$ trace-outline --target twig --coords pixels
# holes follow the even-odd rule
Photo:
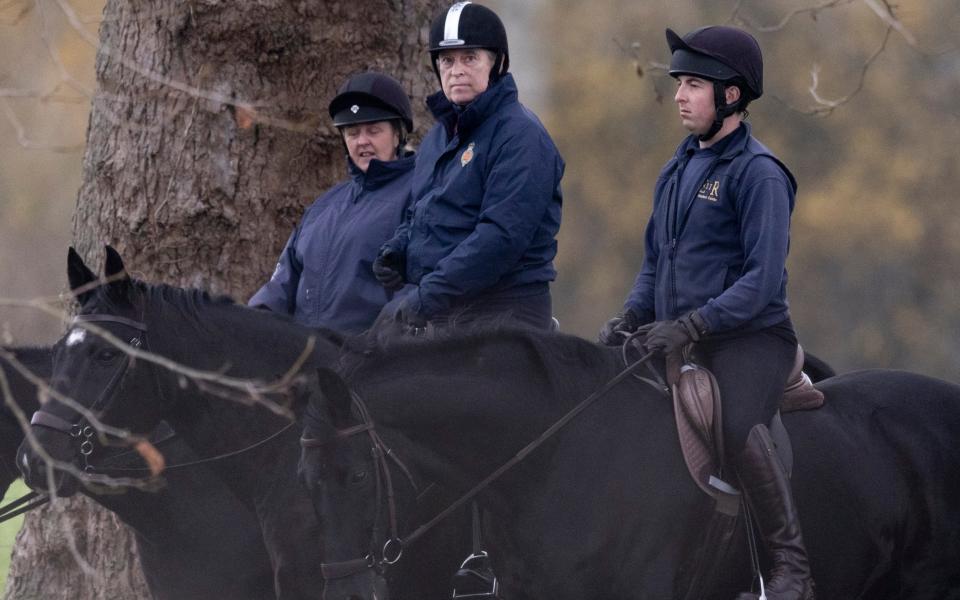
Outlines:
[[[881,44],[862,65],[856,87],[845,96],[834,100],[827,99],[821,96],[818,91],[819,81],[819,65],[815,65],[811,70],[811,84],[808,90],[817,105],[811,108],[805,109],[797,108],[778,96],[772,96],[791,110],[807,115],[818,116],[826,116],[830,114],[837,108],[847,103],[863,89],[867,72],[872,64],[884,50],[893,30],[892,26],[888,26]]]
[[[248,100],[238,99],[230,95],[202,89],[182,81],[163,75],[144,66],[115,50],[108,44],[102,43],[86,29],[80,18],[66,0],[55,0],[71,26],[89,45],[106,55],[116,60],[129,69],[155,83],[181,92],[193,97],[212,101],[217,106],[207,109],[217,113],[222,105],[231,106],[245,110],[256,117],[256,122],[266,125],[299,133],[314,133],[313,124],[272,117],[259,113],[258,109],[272,107],[274,103],[260,100]]]
[[[34,141],[27,136],[25,129],[21,123],[5,98],[0,97],[0,108],[7,120],[13,128],[16,134],[18,144],[27,149],[40,149],[58,153],[64,153],[75,152],[83,149],[83,144],[69,145],[61,145],[47,144]]]
[[[825,0],[816,5],[794,9],[785,14],[783,18],[777,23],[773,25],[761,25],[752,19],[740,13],[742,6],[743,0],[738,1],[734,8],[728,21],[731,23],[741,23],[759,32],[773,32],[782,30],[796,16],[802,14],[809,13],[815,18],[817,13],[821,11],[845,4],[850,4],[856,0]]]

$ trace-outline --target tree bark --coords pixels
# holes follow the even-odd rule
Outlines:
[[[422,134],[430,124],[421,100],[438,86],[424,51],[431,17],[447,3],[439,0],[246,0],[135,1],[107,0],[96,61],[97,87],[88,128],[82,179],[73,224],[74,245],[89,264],[101,264],[104,244],[116,246],[134,275],[150,281],[203,288],[244,300],[269,277],[279,252],[306,205],[345,174],[345,152],[325,110],[340,83],[351,73],[374,68],[396,76],[408,91],[418,112],[416,133]],[[114,518],[84,499],[29,514],[14,551],[6,598],[146,598],[131,537]],[[98,575],[89,577],[78,568],[63,535],[65,528],[74,529],[80,551]]]

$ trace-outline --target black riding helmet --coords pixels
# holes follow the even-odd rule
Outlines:
[[[466,48],[480,48],[490,50],[497,55],[490,73],[490,82],[494,82],[509,70],[509,57],[507,37],[504,25],[496,13],[486,7],[466,1],[456,3],[436,16],[432,23],[430,31],[429,49],[433,66],[438,78],[440,77],[437,61],[440,51],[448,49]]]
[[[413,119],[411,103],[406,93],[398,81],[387,75],[375,72],[366,72],[351,76],[342,86],[329,105],[329,113],[336,127],[388,120],[400,120],[407,131],[413,131]]]
[[[762,52],[756,39],[748,33],[736,28],[725,26],[708,26],[693,31],[682,37],[670,29],[666,29],[666,38],[672,54],[669,74],[674,77],[681,75],[693,75],[713,82],[716,116],[711,129],[699,138],[705,141],[713,137],[722,126],[723,119],[736,112],[744,110],[751,101],[761,96],[763,91],[763,69]],[[741,90],[741,99],[733,105],[726,105],[725,87],[735,85]]]

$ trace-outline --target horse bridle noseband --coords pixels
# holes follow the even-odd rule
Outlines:
[[[405,543],[412,541],[409,537],[405,540],[399,536],[395,493],[390,467],[387,458],[393,461],[400,469],[413,488],[415,494],[419,494],[419,489],[410,471],[385,443],[377,432],[366,405],[358,395],[351,393],[353,405],[357,410],[361,423],[355,426],[335,431],[333,440],[323,440],[301,437],[301,445],[305,448],[316,448],[366,432],[371,442],[371,454],[375,468],[376,486],[376,514],[370,542],[370,551],[362,558],[321,564],[322,576],[327,580],[347,577],[368,569],[383,570],[385,566],[395,564],[402,556]],[[389,536],[383,544],[378,558],[376,552],[379,542],[379,524],[384,487],[386,491],[386,500],[389,523]]]
[[[72,422],[46,411],[41,407],[32,416],[30,423],[48,428],[68,435],[79,443],[77,451],[84,461],[83,470],[91,473],[95,468],[88,460],[94,449],[93,441],[96,431],[91,425],[86,424],[87,418],[81,414],[78,422]],[[103,314],[77,315],[72,322],[100,322],[121,324],[134,329],[141,333],[129,340],[129,345],[135,348],[146,347],[145,343],[147,326],[144,322],[113,315]],[[122,379],[131,361],[128,357],[119,370],[115,372],[96,400],[86,409],[92,412],[112,394],[114,388]]]
[[[30,425],[39,425],[68,435],[79,442],[78,453],[84,460],[83,470],[88,473],[97,471],[97,467],[89,462],[89,457],[94,450],[93,439],[97,433],[94,427],[85,423],[86,418],[82,416],[75,424],[40,408],[32,416]],[[142,332],[139,336],[131,338],[128,343],[132,347],[149,351],[146,341],[147,326],[145,322],[107,314],[76,315],[73,322],[101,322],[121,324]],[[263,439],[241,449],[220,454],[215,456],[172,465],[165,465],[164,470],[195,466],[238,455],[258,447],[271,441],[290,429],[297,422],[293,421],[277,431]],[[125,374],[132,359],[128,358],[120,369],[114,374],[97,399],[87,410],[93,411],[112,393],[113,389]],[[108,472],[123,471],[151,471],[147,468],[107,468]],[[157,390],[162,395],[162,387],[157,380]]]
[[[570,410],[537,438],[522,448],[510,459],[430,520],[420,526],[404,539],[396,534],[396,507],[394,502],[392,481],[385,457],[389,456],[402,469],[416,489],[409,471],[384,443],[376,430],[367,408],[359,395],[351,391],[351,398],[360,415],[361,424],[337,431],[332,439],[326,440],[301,437],[301,445],[305,448],[319,447],[366,431],[370,435],[374,460],[377,467],[377,503],[379,516],[381,472],[388,490],[388,506],[391,524],[391,537],[384,545],[381,557],[378,561],[371,550],[364,558],[320,564],[325,579],[343,578],[360,572],[366,569],[377,569],[382,570],[384,566],[396,563],[402,555],[404,547],[410,545],[441,521],[468,502],[555,434],[583,411],[627,377],[633,375],[639,367],[646,364],[658,352],[654,350],[646,353],[634,362],[629,364],[615,376]],[[397,545],[396,555],[388,558],[386,554],[391,542]],[[375,525],[370,548],[376,548],[376,525]]]

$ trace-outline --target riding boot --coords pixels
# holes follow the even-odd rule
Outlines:
[[[814,588],[795,504],[793,499],[789,480],[777,455],[767,427],[763,425],[756,425],[749,433],[746,446],[735,459],[735,465],[744,491],[759,527],[760,532],[773,559],[771,573],[764,586],[767,600],[814,600]],[[746,592],[738,595],[737,600],[757,600],[760,595]]]

